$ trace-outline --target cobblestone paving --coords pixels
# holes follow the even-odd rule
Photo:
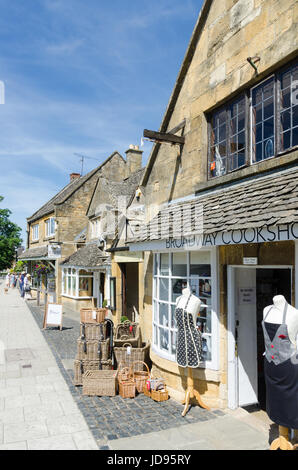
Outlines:
[[[180,415],[184,407],[173,399],[164,402],[158,403],[141,394],[134,399],[124,399],[118,395],[114,397],[90,397],[82,395],[82,387],[73,386],[73,370],[66,370],[61,362],[65,359],[75,359],[76,354],[77,340],[79,336],[79,322],[63,317],[63,330],[59,331],[55,328],[48,328],[42,332],[51,349],[63,376],[70,390],[92,433],[98,444],[100,449],[108,449],[107,441],[144,434],[177,427],[192,423],[207,421],[225,415],[221,410],[206,411],[198,407],[192,407],[184,418]],[[31,303],[27,303],[39,327],[42,328],[43,314],[43,308],[35,306]]]

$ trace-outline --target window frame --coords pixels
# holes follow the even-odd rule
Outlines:
[[[281,103],[281,78],[283,74],[298,65],[297,57],[295,59],[270,74],[254,85],[249,87],[224,104],[214,109],[210,112],[206,113],[207,121],[207,136],[208,140],[207,163],[207,177],[209,182],[233,173],[246,167],[257,165],[265,161],[273,159],[298,149],[298,145],[291,146],[286,149],[281,149],[281,116],[282,112]],[[274,108],[273,112],[274,136],[274,150],[272,156],[258,161],[253,162],[253,117],[252,94],[253,90],[260,86],[273,77],[273,84],[274,88],[273,97],[273,104]],[[245,164],[235,169],[230,170],[230,164],[229,160],[230,154],[230,131],[229,127],[230,119],[228,119],[229,109],[234,102],[241,98],[242,94],[245,98],[245,137],[246,141],[245,152]],[[215,114],[222,110],[225,110],[226,114],[227,138],[227,167],[226,172],[222,175],[216,176],[212,176],[211,171],[211,154],[212,144],[211,140],[212,134],[212,121]],[[291,117],[291,126],[289,129],[293,130],[292,125],[293,121]],[[291,110],[295,107],[291,105]]]
[[[94,273],[90,271],[90,274],[86,275],[80,275],[80,271],[84,269],[81,268],[68,266],[62,268],[62,296],[78,300],[87,299],[92,299],[94,291]],[[80,287],[80,278],[92,278],[92,296],[80,296],[79,294],[80,290],[79,285]],[[74,292],[75,290],[75,295],[72,294],[72,283],[74,278],[75,280],[75,285]],[[68,286],[68,279],[70,279],[70,284],[71,286],[69,290]],[[66,290],[65,287],[65,280],[66,282]],[[71,271],[69,274],[69,270]],[[73,270],[75,271],[73,274]]]
[[[32,241],[38,241],[39,239],[39,223],[35,224],[33,224],[32,227]],[[35,237],[35,230],[37,227],[37,237]]]
[[[247,91],[243,91],[236,96],[231,100],[225,104],[215,109],[209,114],[208,121],[208,157],[207,161],[208,169],[208,179],[213,180],[225,176],[241,169],[247,166],[248,162],[248,148],[247,143],[249,138],[248,127],[249,129],[248,120],[248,115],[247,111],[248,103],[249,98],[248,97]],[[231,109],[232,105],[244,98],[244,120],[245,148],[245,155],[244,164],[236,168],[231,170],[230,167],[231,151],[230,153],[231,136]],[[212,121],[215,113],[221,112],[219,111],[225,111],[226,139],[226,144],[227,148],[226,153],[226,171],[223,175],[213,176],[211,174],[211,154],[212,148],[211,141],[213,129]]]
[[[187,281],[191,280],[190,273],[190,254],[197,251],[181,251],[187,255],[187,276],[172,276],[172,255],[176,253],[182,253],[178,250],[174,250],[169,252],[161,251],[157,251],[153,253],[153,277],[152,300],[152,349],[154,353],[163,358],[172,362],[176,362],[175,354],[171,354],[171,333],[178,330],[172,326],[172,320],[171,316],[172,306],[176,304],[171,299],[172,292],[171,285],[172,279],[183,279],[187,278]],[[210,252],[210,260],[211,274],[210,278],[211,290],[210,316],[211,320],[211,333],[203,333],[211,338],[211,349],[212,353],[211,360],[201,361],[199,368],[219,370],[219,335],[218,302],[219,284],[217,272],[217,252],[216,248],[200,249],[200,251]],[[169,288],[168,297],[167,301],[160,300],[158,295],[159,279],[167,279]],[[168,326],[160,325],[158,316],[159,314],[159,307],[155,308],[161,303],[168,305]],[[160,275],[160,254],[168,254],[170,263],[169,268],[169,275]],[[168,340],[168,352],[160,348],[159,332],[159,328],[163,328],[167,330],[169,335]],[[155,343],[155,327],[157,328],[158,340],[158,344]],[[196,278],[200,279],[199,275],[192,278]],[[204,276],[205,280],[210,276]]]
[[[55,236],[56,225],[55,218],[53,217],[51,217],[45,220],[45,228],[46,226],[45,234],[46,238],[49,238]],[[49,229],[52,229],[53,227],[53,231],[49,232]],[[52,228],[52,224],[53,222],[53,226]]]

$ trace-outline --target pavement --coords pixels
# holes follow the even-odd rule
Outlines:
[[[73,363],[76,353],[77,339],[79,335],[79,320],[74,313],[66,312],[63,317],[63,331],[53,328],[42,329],[43,310],[33,301],[26,302],[21,299],[17,288],[4,293],[4,282],[0,280],[0,450],[49,450],[175,450],[268,450],[271,441],[276,437],[277,428],[268,418],[266,414],[250,413],[242,409],[234,410],[220,410],[214,409],[207,411],[195,406],[182,418],[181,413],[184,406],[172,399],[162,403],[157,403],[141,394],[132,400],[119,397],[87,397],[82,395],[82,387],[73,386]]]

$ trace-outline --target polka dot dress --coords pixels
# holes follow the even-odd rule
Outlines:
[[[195,368],[199,366],[199,364],[202,359],[202,341],[201,334],[195,327],[193,322],[193,318],[192,314],[187,312],[186,310],[189,300],[191,296],[190,296],[186,304],[185,309],[176,307],[175,314],[178,330],[176,360],[179,366],[184,367],[188,367]]]

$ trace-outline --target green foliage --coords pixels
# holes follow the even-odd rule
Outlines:
[[[0,271],[11,267],[14,259],[16,250],[21,244],[21,228],[9,220],[11,213],[10,209],[0,209]],[[0,204],[4,198],[0,195]]]
[[[25,270],[27,263],[27,262],[20,260],[18,260],[13,270],[15,272],[19,273],[25,271]]]
[[[107,307],[108,303],[106,299],[105,299],[102,304],[102,307],[105,308]]]
[[[121,323],[124,323],[125,321],[129,321],[128,317],[126,316],[121,316]]]

